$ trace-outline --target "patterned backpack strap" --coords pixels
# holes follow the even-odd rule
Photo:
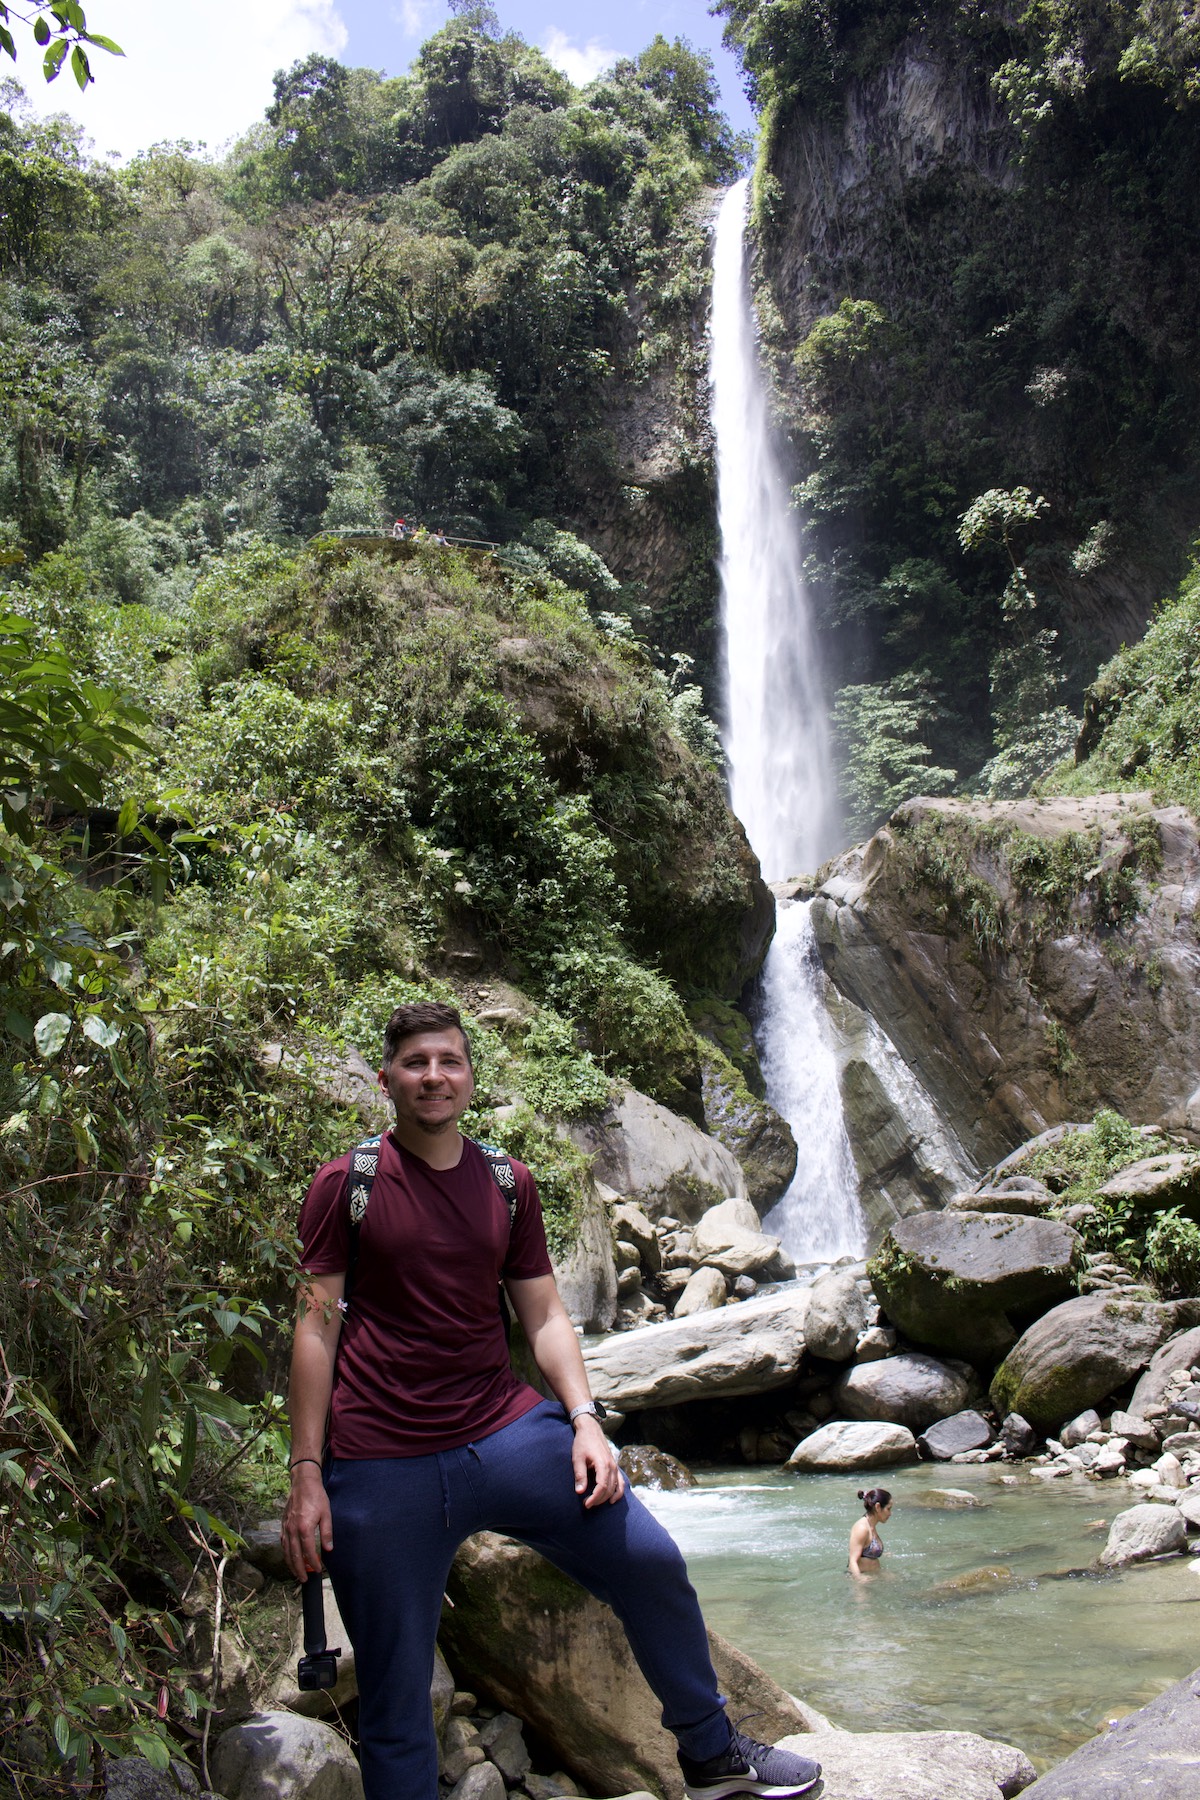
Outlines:
[[[377,1134],[362,1141],[352,1152],[347,1180],[347,1201],[349,1218],[347,1267],[342,1307],[343,1315],[348,1309],[358,1261],[360,1230],[369,1202],[373,1184],[378,1168],[382,1134]]]
[[[490,1172],[506,1204],[511,1227],[514,1218],[517,1195],[515,1171],[511,1160],[503,1151],[494,1146],[475,1140],[488,1163]]]

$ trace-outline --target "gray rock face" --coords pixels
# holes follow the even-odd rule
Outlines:
[[[905,1352],[885,1360],[857,1365],[840,1377],[831,1394],[835,1407],[849,1419],[887,1422],[902,1425],[915,1433],[963,1409],[970,1392],[966,1374],[924,1354]]]
[[[1200,1325],[1171,1336],[1153,1355],[1145,1372],[1140,1378],[1134,1390],[1128,1409],[1130,1413],[1144,1417],[1146,1406],[1164,1403],[1170,1376],[1178,1369],[1188,1369],[1200,1363]]]
[[[993,1434],[987,1420],[977,1411],[968,1409],[936,1422],[921,1433],[918,1439],[918,1448],[933,1460],[949,1461],[953,1456],[988,1446],[992,1442]]]
[[[836,1362],[848,1360],[854,1353],[860,1334],[865,1330],[867,1314],[866,1300],[853,1275],[835,1272],[821,1278],[813,1284],[806,1326],[808,1348],[812,1354]]]
[[[1018,1748],[965,1732],[885,1732],[855,1733],[833,1729],[780,1740],[784,1747],[821,1762],[823,1779],[822,1800],[900,1800],[1005,1800],[1027,1789],[1037,1774],[1028,1758]]]
[[[638,1205],[654,1220],[670,1214],[693,1222],[710,1206],[732,1195],[744,1197],[748,1189],[740,1164],[730,1151],[690,1122],[630,1087],[624,1087],[599,1121],[578,1122],[570,1128],[573,1140],[593,1158],[596,1179]]]
[[[786,1467],[809,1472],[832,1472],[889,1467],[916,1459],[916,1439],[904,1425],[885,1423],[862,1423],[839,1421],[821,1427],[800,1442],[787,1460]]]
[[[1195,820],[1181,807],[1153,807],[1145,795],[1103,795],[1043,802],[910,801],[862,850],[839,859],[814,898],[811,915],[826,971],[841,993],[876,1017],[977,1164],[984,1166],[1045,1127],[1110,1104],[1135,1121],[1183,1120],[1200,1069],[1200,1011],[1191,1002],[1200,980],[1200,955],[1194,925],[1200,882],[1200,841]],[[1129,948],[1142,964],[1154,956],[1162,984],[1134,983],[1104,955],[1099,938],[1084,926],[1056,938],[1034,930],[1035,903],[1015,886],[994,840],[1007,826],[1050,843],[1070,832],[1101,832],[1097,860],[1115,868],[1132,856],[1129,822],[1152,817],[1162,844],[1162,870],[1140,889],[1140,909],[1128,929]],[[938,884],[938,860],[913,854],[914,830],[942,839],[972,877],[991,890],[1007,932],[1028,930],[1014,954],[1002,948],[980,958],[965,908]],[[1063,1040],[1071,1051],[1069,1074],[1064,1073]]]
[[[1187,1547],[1186,1521],[1175,1506],[1150,1503],[1133,1506],[1118,1514],[1112,1521],[1107,1542],[1099,1560],[1106,1567],[1120,1567],[1162,1555],[1185,1552]]]
[[[1200,1673],[1198,1669],[1141,1709],[1115,1722],[1107,1731],[1082,1746],[1026,1790],[1029,1800],[1143,1800],[1195,1800],[1200,1762]]]
[[[363,1800],[362,1778],[355,1757],[347,1741],[331,1727],[319,1721],[284,1712],[264,1712],[222,1733],[210,1753],[210,1772],[217,1791],[229,1800]]]
[[[706,1046],[701,1043],[701,1071],[706,1130],[734,1154],[743,1170],[749,1197],[762,1212],[782,1196],[792,1181],[797,1163],[797,1147],[789,1125],[766,1100],[750,1092],[734,1066],[722,1055],[706,1052]]]
[[[994,1360],[1011,1348],[1019,1335],[1010,1315],[1029,1315],[1046,1309],[1073,1292],[1073,1268],[1083,1249],[1079,1236],[1067,1226],[1052,1220],[1011,1213],[950,1212],[918,1214],[895,1224],[871,1265],[872,1284],[891,1320],[912,1340],[974,1360]]]
[[[1018,1411],[1038,1429],[1048,1432],[1090,1406],[1095,1406],[1149,1364],[1155,1351],[1175,1332],[1200,1318],[1200,1301],[1153,1302],[1117,1299],[1098,1294],[1079,1297],[1054,1308],[1026,1331],[995,1374],[991,1388],[991,1401],[999,1412]]]
[[[809,1301],[808,1290],[800,1288],[618,1334],[585,1349],[584,1358],[593,1392],[607,1404],[625,1413],[694,1399],[763,1392],[785,1385],[797,1375],[805,1345],[805,1322]]]
[[[454,1606],[444,1614],[440,1642],[459,1679],[516,1712],[547,1742],[556,1760],[589,1792],[610,1795],[648,1789],[679,1797],[681,1785],[674,1740],[661,1726],[661,1708],[636,1666],[622,1629],[610,1610],[528,1548],[488,1532],[469,1539],[455,1559],[447,1589]],[[722,1693],[728,1696],[731,1717],[758,1711],[754,1729],[768,1739],[805,1728],[803,1710],[750,1660],[710,1631],[709,1644]]]
[[[617,1276],[607,1210],[593,1182],[589,1181],[581,1201],[576,1240],[565,1256],[554,1263],[554,1271],[559,1292],[572,1323],[587,1331],[610,1330],[616,1316]]]

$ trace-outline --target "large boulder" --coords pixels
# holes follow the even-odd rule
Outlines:
[[[1148,1365],[1155,1352],[1175,1332],[1200,1321],[1200,1300],[1156,1302],[1094,1294],[1080,1297],[1053,1308],[1026,1331],[997,1370],[989,1392],[997,1412],[1017,1411],[1039,1430],[1050,1431],[1088,1407],[1097,1405]]]
[[[704,1267],[696,1270],[688,1279],[680,1294],[672,1316],[677,1319],[686,1318],[697,1313],[709,1311],[724,1305],[727,1295],[726,1277],[716,1267]]]
[[[1137,1122],[1184,1121],[1200,1067],[1200,1009],[1192,1003],[1200,978],[1193,897],[1200,874],[1198,822],[1182,806],[1155,807],[1144,793],[1033,801],[911,800],[862,848],[848,852],[829,867],[812,903],[813,926],[827,974],[841,993],[874,1016],[969,1154],[982,1168],[1048,1125],[1111,1106]],[[1076,890],[1055,895],[1062,924],[1047,926],[1044,886],[1024,873],[1072,837],[1085,856]],[[1106,954],[1107,925],[1096,878],[1087,869],[1124,883],[1129,909],[1119,963]],[[1157,972],[1153,982],[1130,974],[1149,965]]]
[[[747,1185],[740,1163],[730,1150],[694,1125],[631,1087],[623,1087],[599,1119],[580,1121],[569,1127],[573,1140],[592,1157],[595,1179],[640,1206],[654,1220],[670,1215],[691,1221],[699,1218],[708,1208],[730,1196],[746,1197]]]
[[[517,1713],[546,1740],[557,1762],[595,1794],[623,1794],[635,1789],[653,1789],[678,1800],[683,1789],[673,1740],[661,1725],[661,1706],[637,1668],[623,1631],[612,1611],[524,1545],[484,1532],[467,1541],[455,1559],[446,1590],[454,1606],[443,1613],[441,1644],[461,1683]],[[755,1729],[765,1738],[805,1730],[804,1711],[748,1658],[709,1631],[710,1651],[731,1718],[756,1712]]]
[[[1194,1218],[1200,1215],[1200,1154],[1192,1152],[1175,1152],[1144,1159],[1124,1168],[1102,1185],[1098,1191],[1102,1198],[1120,1204],[1128,1204],[1144,1212],[1155,1212],[1177,1206]]]
[[[859,1337],[867,1325],[867,1301],[856,1279],[848,1273],[834,1271],[813,1283],[806,1325],[808,1348],[813,1355],[835,1362],[847,1361],[854,1354]]]
[[[1133,1506],[1121,1512],[1113,1519],[1106,1544],[1099,1560],[1105,1567],[1119,1567],[1165,1555],[1185,1552],[1187,1548],[1186,1518],[1172,1505],[1147,1503]]]
[[[837,1421],[822,1426],[799,1443],[784,1466],[805,1472],[837,1472],[888,1467],[916,1460],[916,1439],[905,1426],[896,1424]]]
[[[1084,1744],[1026,1791],[1027,1800],[1143,1800],[1196,1800],[1200,1767],[1200,1670],[1196,1670],[1145,1706],[1111,1725],[1108,1730]]]
[[[227,1800],[363,1800],[362,1780],[356,1758],[347,1740],[330,1725],[286,1711],[263,1712],[221,1733],[208,1756],[213,1788]]]
[[[693,1252],[699,1260],[729,1276],[751,1275],[762,1271],[775,1261],[780,1249],[780,1239],[761,1232],[758,1216],[748,1200],[729,1199],[708,1210],[697,1223],[692,1235]]]
[[[888,1422],[905,1426],[914,1433],[922,1432],[936,1421],[963,1410],[971,1393],[969,1373],[925,1354],[908,1351],[887,1359],[859,1364],[843,1373],[830,1392],[835,1409],[850,1419]]]
[[[1074,1269],[1083,1249],[1079,1235],[1061,1222],[1015,1213],[945,1211],[916,1215],[895,1223],[869,1268],[873,1286],[890,1319],[911,1340],[990,1366],[1014,1345],[1025,1322],[1074,1292]]]
[[[625,1413],[698,1399],[760,1393],[786,1385],[796,1377],[805,1348],[805,1321],[809,1300],[808,1290],[797,1288],[614,1335],[585,1348],[584,1357],[593,1392],[606,1404]]]
[[[820,1761],[823,1777],[822,1800],[956,1800],[1008,1800],[1029,1787],[1037,1771],[1019,1748],[964,1731],[857,1733],[839,1730],[821,1730],[782,1740],[783,1746]]]
[[[918,1439],[918,1449],[932,1460],[948,1461],[954,1456],[988,1446],[993,1440],[992,1429],[985,1417],[971,1408],[937,1421],[921,1433]]]
[[[1144,1418],[1146,1406],[1164,1403],[1171,1375],[1177,1370],[1188,1369],[1200,1363],[1200,1325],[1173,1335],[1153,1355],[1146,1370],[1135,1387],[1128,1411]]]

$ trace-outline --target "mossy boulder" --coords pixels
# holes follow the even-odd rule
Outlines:
[[[738,1069],[720,1050],[703,1038],[699,1038],[705,1125],[708,1132],[733,1152],[744,1173],[748,1196],[761,1214],[783,1195],[793,1179],[797,1162],[797,1146],[789,1125],[766,1100],[753,1095]]]
[[[1084,1247],[1077,1233],[1061,1222],[1014,1213],[951,1212],[919,1214],[895,1223],[868,1270],[875,1290],[891,1321],[911,1340],[989,1367],[1017,1342],[1023,1324],[1074,1292],[1074,1273]]]
[[[1114,1298],[1095,1293],[1068,1301],[1050,1310],[1024,1333],[996,1372],[990,1391],[991,1403],[1000,1414],[1017,1412],[1042,1432],[1050,1432],[1085,1409],[1100,1404],[1148,1366],[1156,1351],[1176,1332],[1200,1324],[1200,1299],[1163,1302]]]

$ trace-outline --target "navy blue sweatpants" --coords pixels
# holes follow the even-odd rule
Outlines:
[[[481,1529],[504,1533],[527,1543],[613,1608],[625,1628],[635,1658],[663,1706],[663,1720],[689,1756],[702,1760],[723,1752],[731,1735],[708,1649],[705,1627],[680,1551],[632,1492],[614,1504],[586,1510],[575,1491],[571,1459],[573,1431],[560,1404],[545,1400],[517,1422],[461,1448],[418,1457],[359,1461],[332,1459],[325,1477],[333,1518],[334,1549],[326,1559],[337,1602],[355,1651],[362,1770],[366,1800],[437,1800],[437,1751],[429,1695],[443,1592],[454,1555],[465,1538]]]

